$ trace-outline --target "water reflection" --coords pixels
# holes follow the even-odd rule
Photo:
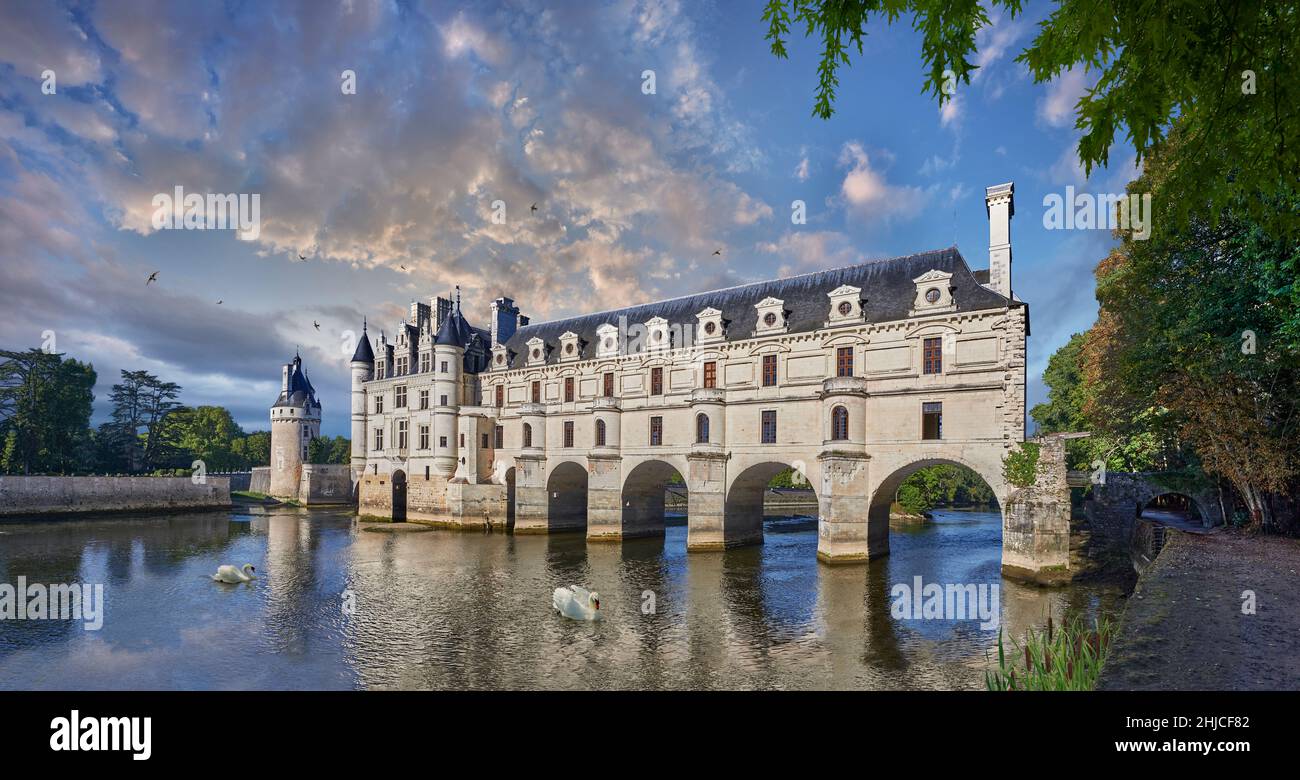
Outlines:
[[[919,575],[926,581],[1001,584],[1001,622],[1012,635],[1043,622],[1049,611],[1112,609],[1119,594],[1093,585],[1054,591],[1018,586],[999,579],[1000,523],[998,515],[949,511],[922,528],[892,530],[891,555],[865,566],[827,566],[816,563],[816,523],[807,518],[770,518],[763,546],[687,556],[685,519],[673,518],[663,538],[587,544],[580,534],[517,537],[427,530],[365,530],[341,511],[261,511],[0,525],[0,582],[104,582],[107,603],[103,630],[87,633],[78,622],[0,621],[0,688],[469,688],[474,689],[979,688],[986,657],[997,636],[971,621],[897,620],[891,614],[891,587]],[[565,621],[550,611],[550,591],[572,582],[599,589],[608,620],[597,625]],[[208,577],[221,563],[253,563],[262,576],[250,585],[222,586]],[[355,614],[344,614],[344,594],[355,596]]]

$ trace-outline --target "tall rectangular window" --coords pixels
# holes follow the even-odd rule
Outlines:
[[[419,408],[423,410],[429,408],[429,392],[426,388],[419,391]]]
[[[440,373],[448,373],[448,361],[440,361]]]
[[[408,426],[409,424],[407,420],[399,420],[397,424],[397,445],[399,449],[406,449],[408,445]]]
[[[429,373],[431,366],[431,355],[428,353],[423,353],[420,357],[420,373]]]
[[[443,394],[439,396],[440,404],[442,406],[448,406],[448,395]]]
[[[604,397],[614,397],[614,372],[606,372],[603,377],[603,393]]]
[[[429,425],[419,425],[418,449],[423,450],[429,449]]]
[[[481,436],[481,449],[485,450],[489,448],[489,435],[484,432]]]
[[[663,418],[658,416],[650,417],[650,445],[657,446],[662,445],[663,441]]]
[[[651,395],[663,395],[663,371],[662,367],[655,367],[651,369],[651,387],[650,391]]]
[[[565,402],[574,402],[574,377],[565,377],[564,386],[564,398]]]
[[[928,374],[938,374],[942,372],[942,338],[938,337],[931,337],[923,340],[923,373]]]
[[[497,385],[495,389],[495,407],[500,408],[504,406],[504,385]]]
[[[942,439],[942,402],[923,402],[922,407],[922,438],[928,440],[937,440]]]
[[[777,439],[777,431],[776,410],[762,410],[761,439],[761,443],[776,443]]]
[[[773,354],[763,356],[762,373],[762,386],[775,386],[777,383],[777,356]]]
[[[836,352],[836,376],[843,377],[853,376],[853,347],[839,347]]]
[[[717,366],[715,361],[704,362],[703,371],[703,388],[716,388],[716,372]]]
[[[500,424],[494,427],[495,448],[500,449],[504,447],[504,428]]]
[[[564,447],[571,448],[574,446],[574,421],[565,421],[563,434],[564,438]]]
[[[394,408],[406,408],[407,387],[403,386],[395,386],[394,391],[395,401]]]
[[[541,403],[541,386],[540,381],[533,381],[531,387],[531,398],[533,403]]]
[[[384,396],[381,394],[377,394],[375,397],[375,413],[379,414],[383,413],[384,409]]]
[[[439,436],[439,447],[445,450],[448,446],[448,441],[446,436]]]
[[[381,451],[384,447],[383,429],[378,427],[375,431],[375,437],[374,450]]]

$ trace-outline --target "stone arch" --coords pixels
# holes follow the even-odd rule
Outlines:
[[[588,484],[588,472],[585,466],[573,460],[564,460],[553,464],[549,470],[546,483],[547,503],[547,532],[585,530],[587,522]]]
[[[817,463],[814,457],[803,458],[784,456],[773,453],[771,457],[755,456],[737,459],[728,465],[728,477],[724,503],[722,535],[725,547],[762,543],[763,536],[764,502],[767,486],[776,475],[787,469],[793,469],[803,477],[810,487],[816,487],[810,472]]]
[[[1147,495],[1142,498],[1137,508],[1138,516],[1142,517],[1150,510],[1184,511],[1203,526],[1209,526],[1211,517],[1194,496],[1186,492],[1171,490],[1162,490],[1157,486],[1148,485]],[[1175,503],[1173,507],[1161,507],[1162,500],[1168,503]],[[1175,506],[1179,503],[1184,503],[1185,507]]]
[[[393,472],[391,482],[391,502],[392,506],[391,519],[395,522],[405,522],[407,515],[407,475],[403,470],[399,469]]]
[[[665,502],[668,485],[678,479],[686,490],[686,473],[668,460],[644,460],[627,470],[622,481],[621,492],[621,537],[626,538],[663,535],[665,528]]]
[[[1000,513],[1004,512],[1007,500],[1006,487],[999,467],[995,471],[987,463],[983,467],[966,458],[950,454],[941,455],[937,454],[879,469],[880,477],[873,479],[867,514],[867,546],[872,558],[887,554],[889,547],[889,519],[890,509],[899,488],[905,480],[923,468],[939,465],[951,465],[967,468],[983,480],[993,493]]]

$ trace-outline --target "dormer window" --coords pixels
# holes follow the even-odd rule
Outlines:
[[[596,329],[597,339],[597,357],[610,357],[619,355],[618,336],[618,327],[607,323],[600,326]]]
[[[696,341],[700,343],[716,343],[721,342],[725,339],[724,328],[721,311],[715,308],[709,307],[697,313]]]
[[[764,335],[785,333],[787,328],[786,317],[783,301],[772,296],[764,299],[755,305],[757,312],[757,324],[755,330],[755,335]]]
[[[913,280],[916,287],[916,293],[912,307],[911,315],[950,312],[956,310],[956,304],[953,298],[951,282],[952,274],[937,270],[932,270]]]
[[[828,325],[841,325],[862,322],[864,318],[862,309],[861,288],[848,285],[843,285],[827,293],[830,302]]]
[[[571,331],[567,331],[560,336],[560,361],[571,361],[579,359],[581,355],[581,343],[578,334]]]
[[[538,365],[544,363],[546,359],[546,346],[544,341],[540,337],[535,337],[527,341],[528,355],[528,365]]]

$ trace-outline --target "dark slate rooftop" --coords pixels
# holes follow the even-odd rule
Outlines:
[[[280,393],[273,407],[289,406],[301,408],[309,405],[317,408],[321,406],[316,398],[314,388],[301,365],[301,359],[297,354],[291,364],[288,382],[288,389]]]
[[[1023,305],[981,285],[956,247],[880,260],[769,281],[759,282],[656,302],[520,327],[506,343],[511,357],[510,368],[523,364],[514,358],[527,354],[526,341],[539,336],[550,348],[547,363],[559,361],[559,336],[572,330],[585,343],[581,358],[588,359],[595,355],[596,329],[606,323],[617,325],[620,316],[626,316],[629,326],[661,316],[671,324],[697,324],[696,314],[709,307],[721,310],[730,340],[751,338],[758,318],[755,304],[770,296],[783,300],[787,316],[787,333],[807,332],[822,328],[829,316],[830,302],[826,294],[843,285],[860,286],[866,322],[880,322],[906,319],[916,296],[914,280],[932,269],[952,274],[951,285],[958,312],[994,309]]]
[[[363,333],[361,337],[351,360],[353,362],[364,362],[373,365],[375,358],[368,335],[366,325],[363,321]]]

